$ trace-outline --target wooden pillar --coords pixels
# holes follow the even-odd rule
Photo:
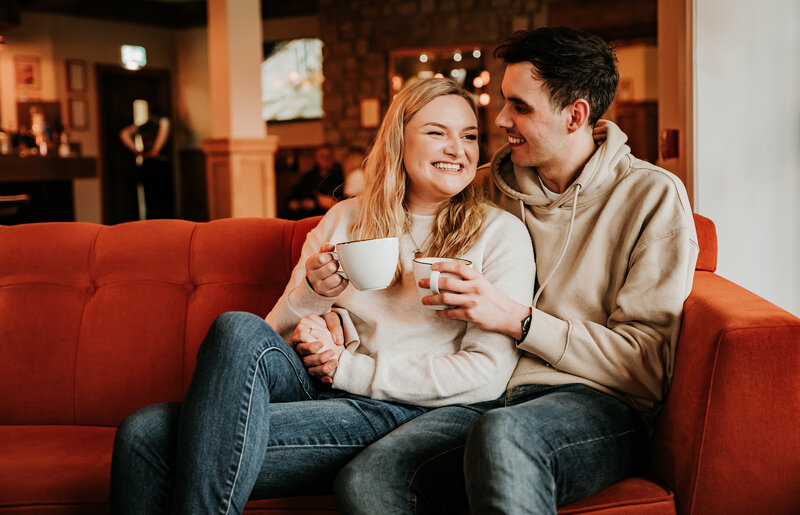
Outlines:
[[[262,25],[259,0],[208,0],[209,79],[212,129],[212,137],[203,141],[203,148],[206,158],[209,215],[210,219],[229,217],[274,217],[276,213],[276,191],[274,161],[278,137],[266,135],[266,125],[261,116],[261,90],[260,67],[263,56]]]

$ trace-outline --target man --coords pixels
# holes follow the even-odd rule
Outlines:
[[[344,513],[453,512],[465,490],[473,513],[556,513],[556,507],[582,499],[634,473],[646,451],[648,423],[669,387],[683,303],[689,294],[698,248],[690,206],[684,187],[674,175],[632,156],[624,135],[612,122],[597,122],[615,96],[618,78],[614,53],[601,39],[564,28],[544,28],[517,34],[494,53],[507,63],[502,85],[505,104],[495,123],[507,132],[509,143],[494,156],[490,169],[500,195],[497,202],[526,222],[535,248],[538,282],[531,305],[521,305],[502,295],[475,270],[451,264],[434,265],[439,271],[458,273],[464,280],[440,280],[440,288],[454,292],[426,297],[423,303],[453,305],[438,316],[463,320],[515,337],[523,353],[503,399],[474,405],[438,408],[399,428],[360,453],[336,478],[336,496]],[[598,146],[593,139],[593,129],[604,139]]]
[[[290,219],[300,219],[312,216],[322,215],[336,203],[344,198],[343,187],[344,177],[341,165],[333,158],[333,149],[328,145],[324,145],[315,150],[315,166],[303,174],[291,190],[287,204]]]

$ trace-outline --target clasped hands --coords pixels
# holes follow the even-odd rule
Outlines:
[[[501,292],[479,272],[461,263],[453,262],[440,262],[432,265],[432,269],[443,273],[447,272],[458,275],[460,279],[444,277],[439,279],[439,288],[443,293],[423,297],[422,303],[426,305],[447,305],[451,308],[436,311],[436,317],[461,320],[471,323],[484,330],[498,332],[517,338],[521,335],[520,321],[530,313],[530,307],[518,303]],[[344,337],[340,317],[333,311],[322,316],[312,315],[301,319],[291,338],[310,375],[320,378],[323,383],[332,384],[335,370],[344,347]],[[311,256],[305,263],[306,276],[311,287],[321,296],[334,297],[342,293],[349,283],[337,273],[338,264],[329,253],[335,249],[334,245],[327,243],[321,246],[318,253]],[[429,279],[419,280],[419,287],[429,288]]]

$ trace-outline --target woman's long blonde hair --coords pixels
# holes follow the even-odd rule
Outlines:
[[[455,95],[463,97],[477,117],[477,107],[471,95],[452,80],[434,78],[419,81],[399,92],[391,104],[365,161],[365,188],[360,197],[361,209],[357,219],[350,229],[352,239],[362,239],[398,236],[411,229],[412,219],[407,209],[406,191],[408,178],[404,164],[404,130],[407,123],[425,106],[436,98],[447,95]],[[478,239],[486,216],[486,206],[482,190],[474,181],[463,190],[443,203],[436,216],[431,236],[425,249],[421,249],[424,255],[444,257],[458,257],[470,249]]]

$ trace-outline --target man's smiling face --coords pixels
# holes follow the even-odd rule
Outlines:
[[[550,96],[543,81],[534,77],[535,69],[532,63],[522,62],[507,65],[502,83],[502,91],[505,101],[503,108],[494,120],[498,127],[506,131],[511,149],[511,158],[514,164],[521,166],[546,168],[555,165],[564,150],[568,134],[567,127],[569,120],[565,109],[553,108],[550,101]]]

